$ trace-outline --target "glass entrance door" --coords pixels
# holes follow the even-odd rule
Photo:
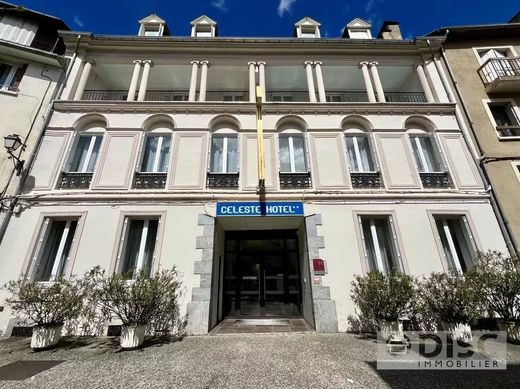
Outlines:
[[[295,231],[258,231],[254,232],[240,232],[226,233],[226,254],[224,270],[223,311],[223,317],[245,316],[250,317],[285,317],[301,315],[301,292],[297,237]]]

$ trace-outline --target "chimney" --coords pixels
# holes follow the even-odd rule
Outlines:
[[[378,39],[393,40],[402,40],[402,37],[400,29],[399,22],[393,21],[384,21],[383,24],[377,37]]]

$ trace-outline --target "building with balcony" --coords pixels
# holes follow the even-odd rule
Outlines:
[[[192,21],[190,37],[169,36],[164,20],[153,14],[142,20],[138,36],[108,36],[63,31],[62,35],[72,67],[70,78],[56,103],[30,174],[31,183],[20,197],[20,213],[11,222],[0,250],[3,259],[0,283],[19,277],[50,283],[57,277],[83,273],[96,265],[133,277],[137,272],[177,266],[187,291],[182,304],[190,334],[206,334],[225,320],[303,317],[316,331],[330,332],[350,330],[349,316],[356,315],[349,288],[354,275],[375,271],[401,271],[417,275],[434,271],[470,269],[477,250],[507,250],[469,142],[460,126],[452,91],[438,57],[442,38],[401,39],[398,23],[387,23],[373,39],[370,24],[358,18],[346,25],[342,38],[321,38],[319,22],[306,18],[296,23],[294,38],[234,38],[218,36],[216,23],[205,16]],[[8,331],[17,324],[6,309],[0,313],[0,327]]]
[[[508,23],[489,25],[446,27],[433,32],[429,36],[445,36],[444,46],[444,55],[454,82],[457,86],[455,98],[462,103],[468,118],[467,122],[480,153],[479,162],[492,187],[492,193],[502,214],[510,239],[510,250],[518,253],[520,238],[520,205],[517,200],[520,190],[520,108],[520,59],[519,54],[520,22],[517,16]]]
[[[3,146],[4,137],[13,134],[17,134],[23,145],[13,153],[22,160],[29,159],[43,127],[49,107],[64,78],[66,65],[65,58],[61,56],[65,52],[65,47],[57,31],[69,29],[63,21],[57,18],[0,1],[0,104],[2,115],[0,123],[0,138]],[[10,161],[3,147],[0,156],[0,242],[2,237],[12,202],[10,197],[15,195],[19,181],[14,168],[14,157]]]

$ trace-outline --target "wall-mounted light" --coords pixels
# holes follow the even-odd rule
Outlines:
[[[22,146],[22,142],[18,134],[12,134],[4,137],[4,146],[8,154],[8,159],[13,159],[14,167],[16,172],[16,176],[20,176],[23,170],[24,162],[26,162],[20,159],[13,153]]]

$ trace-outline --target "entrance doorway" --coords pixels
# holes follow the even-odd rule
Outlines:
[[[301,316],[301,305],[302,301],[300,268],[299,259],[297,230],[277,230],[275,231],[246,231],[242,232],[230,231],[225,234],[225,252],[223,286],[223,317],[296,317]]]

